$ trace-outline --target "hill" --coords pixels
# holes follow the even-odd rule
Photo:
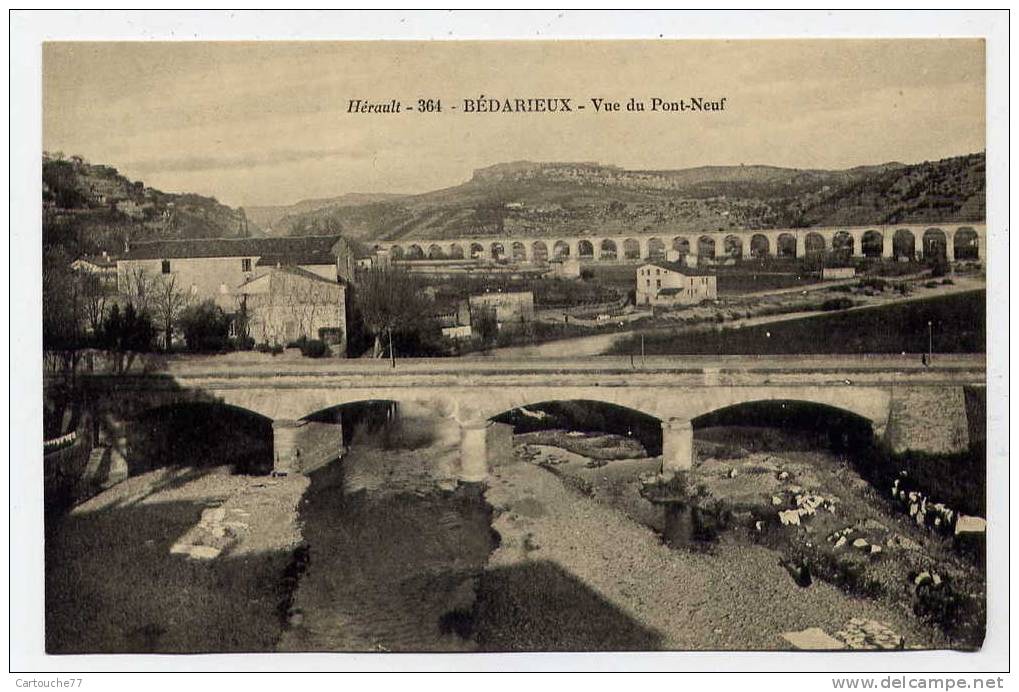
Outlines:
[[[274,227],[281,219],[306,213],[329,207],[341,207],[371,204],[377,202],[394,200],[404,196],[399,194],[375,193],[351,193],[337,197],[303,200],[291,205],[277,206],[250,206],[245,209],[249,221],[270,234],[274,233]]]
[[[43,246],[62,246],[73,256],[107,251],[113,254],[122,253],[124,240],[143,240],[260,235],[260,231],[247,221],[244,211],[220,204],[216,199],[195,194],[166,193],[125,177],[112,167],[90,163],[76,156],[66,158],[44,154],[42,165],[43,189]]]
[[[549,235],[646,231],[678,231],[984,220],[984,153],[979,153],[912,165],[893,162],[844,170],[793,169],[769,166],[710,166],[676,170],[630,170],[588,162],[516,162],[499,164],[475,171],[471,179],[460,185],[423,194],[373,199],[360,204],[352,197],[314,201],[296,206],[271,221],[274,234],[342,233],[366,241],[405,238],[447,238],[517,234]]]

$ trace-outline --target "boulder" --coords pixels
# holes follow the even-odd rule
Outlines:
[[[857,538],[852,542],[853,547],[859,549],[863,549],[867,548],[869,544],[867,540],[863,538]]]
[[[780,635],[796,648],[806,650],[821,651],[845,649],[846,647],[843,642],[830,636],[823,630],[817,627],[813,627],[797,632],[785,632]]]
[[[976,534],[984,534],[986,531],[986,520],[981,517],[965,515],[960,514],[956,522],[955,529],[955,535],[971,533]]]
[[[778,516],[782,525],[791,525],[800,526],[800,513],[796,510],[787,510],[779,512]]]

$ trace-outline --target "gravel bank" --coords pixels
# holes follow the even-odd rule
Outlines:
[[[723,539],[708,553],[672,549],[663,545],[657,534],[611,507],[567,487],[554,474],[528,463],[519,462],[495,469],[486,498],[497,513],[493,525],[501,536],[501,544],[492,554],[479,588],[478,643],[486,651],[670,649],[674,650],[717,649],[767,650],[793,648],[781,633],[817,627],[832,633],[845,628],[855,617],[881,621],[906,638],[906,646],[934,646],[929,634],[902,613],[844,593],[816,579],[810,588],[799,588],[780,564],[778,554],[766,548]]]

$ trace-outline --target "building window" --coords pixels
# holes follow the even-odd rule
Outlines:
[[[242,258],[242,272],[252,272],[252,260],[249,258]]]
[[[656,280],[656,288],[661,288],[662,283],[660,279]]]
[[[171,274],[171,268],[170,261],[164,259],[161,263],[161,270],[162,274]]]

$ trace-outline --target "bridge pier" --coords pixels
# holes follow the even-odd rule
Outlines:
[[[484,482],[488,476],[488,459],[489,455],[488,444],[489,431],[493,424],[490,420],[473,420],[461,424],[460,458],[461,464],[459,479],[464,482],[477,483]]]
[[[662,422],[662,475],[667,478],[671,478],[677,472],[691,469],[693,465],[693,430],[691,421],[684,418],[671,418]]]
[[[273,439],[273,474],[298,474],[302,472],[301,451],[298,442],[298,438],[305,421],[285,419],[277,419],[272,421]]]
[[[106,417],[103,425],[99,428],[97,438],[97,446],[108,448],[110,453],[110,463],[106,478],[102,480],[102,487],[109,487],[127,478],[130,474],[128,460],[128,429],[129,423],[118,419]]]

